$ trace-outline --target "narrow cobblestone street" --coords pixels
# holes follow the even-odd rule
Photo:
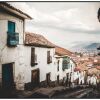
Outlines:
[[[93,92],[93,88],[80,86],[78,86],[74,88],[68,88],[68,87],[64,89],[61,90],[57,89],[55,90],[57,91],[55,91],[51,89],[51,92],[49,89],[46,94],[46,90],[45,92],[46,89],[43,90],[45,91],[44,94],[41,90],[41,92],[36,92],[29,97],[27,98],[46,98],[59,99],[64,98],[62,99],[71,98],[98,98],[100,94],[96,94],[98,95],[94,94],[96,90],[94,91]]]
[[[46,87],[48,88],[38,88],[34,90],[30,91],[14,91],[16,90],[10,91],[11,90],[5,91],[1,91],[0,94],[0,98],[46,98],[59,99],[78,98],[76,99],[83,98],[100,98],[100,94],[95,88],[95,90],[92,88],[87,86],[81,85],[79,87],[79,85],[73,88],[71,86],[70,88],[68,87],[59,86],[54,88]]]

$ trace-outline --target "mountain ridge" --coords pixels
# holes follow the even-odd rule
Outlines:
[[[97,42],[93,43],[79,43],[72,47],[71,50],[77,52],[86,52],[87,51],[92,52],[96,52],[97,51],[97,47],[99,47],[100,45],[100,43],[95,43]]]

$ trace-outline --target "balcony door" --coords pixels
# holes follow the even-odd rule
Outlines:
[[[8,32],[12,34],[15,32],[15,23],[10,21],[8,21]]]

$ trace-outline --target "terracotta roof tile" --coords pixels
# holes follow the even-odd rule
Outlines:
[[[55,46],[43,36],[38,34],[26,32],[25,35],[25,45],[29,46],[33,46],[42,47],[54,48]]]
[[[76,72],[77,71],[81,71],[79,67],[75,67],[74,71]]]
[[[100,66],[95,67],[99,70],[100,70]]]
[[[92,69],[88,69],[88,74],[91,75],[95,74],[96,75],[100,74],[100,70],[99,70],[96,68],[90,68]]]
[[[100,76],[97,76],[97,79],[100,79]]]
[[[78,61],[77,63],[78,69],[79,67],[81,71],[83,71],[88,70],[88,66],[87,68],[88,62],[84,61]]]
[[[100,65],[100,60],[96,61],[98,62],[93,62],[94,65]]]
[[[57,46],[56,45],[55,50],[56,54],[60,56],[66,55],[71,56],[73,53],[70,51],[61,47]]]

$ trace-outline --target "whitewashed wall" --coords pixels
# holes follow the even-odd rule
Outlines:
[[[62,66],[62,62],[63,58],[55,58],[55,60],[56,66],[55,64],[56,68],[56,72],[55,70],[56,78],[57,81],[57,75],[59,75],[59,80],[62,80],[63,78],[63,73]],[[58,69],[58,59],[59,61],[59,72]]]
[[[84,71],[81,71],[79,74],[79,84],[82,84],[80,83],[84,84]]]
[[[88,76],[87,81],[88,85],[90,83],[92,85],[96,85],[97,83],[97,77],[93,75],[94,76]]]
[[[65,76],[66,78],[66,74],[69,73],[69,76],[72,71],[71,79],[71,82],[73,82],[74,78],[74,72],[75,64],[69,57],[70,61],[70,65],[69,69],[65,69],[63,72],[62,68],[62,64],[63,58],[56,58],[56,76],[59,75],[59,78],[60,80],[64,78]],[[58,59],[60,61],[59,64],[59,71],[57,71],[58,64],[57,66]],[[57,55],[56,54],[56,56],[57,56]]]
[[[24,24],[23,20],[22,20],[17,17],[12,16],[6,13],[1,13],[0,11],[0,83],[2,80],[2,64],[5,64],[14,62],[14,66],[13,70],[14,74],[14,81],[18,81],[15,79],[18,79],[18,75],[22,73],[24,68],[24,61],[22,60],[24,56],[23,53],[23,30],[24,32],[23,25],[24,25],[23,22]],[[7,47],[7,37],[8,25],[8,21],[12,21],[16,23],[16,27],[15,32],[19,33],[19,45],[16,47]]]
[[[55,76],[56,68],[54,61],[55,63],[54,52],[55,54],[55,49],[53,48],[46,48],[36,47],[32,46],[35,48],[35,53],[37,56],[37,63],[39,64],[32,67],[31,66],[31,61],[30,63],[31,59],[31,47],[29,46],[25,46],[24,52],[25,58],[25,64],[26,70],[24,71],[25,75],[25,83],[31,82],[31,70],[33,70],[39,68],[40,72],[40,82],[43,81],[47,80],[46,79],[46,74],[50,72],[51,74],[51,81],[55,81],[55,77],[56,78]],[[48,64],[47,63],[47,51],[50,51],[50,55],[52,56],[52,63]]]
[[[79,77],[79,71],[75,71],[77,72],[74,72],[74,80],[78,79]]]
[[[70,61],[70,63],[69,67],[70,65],[69,69],[65,69],[65,71],[63,71],[63,77],[66,77],[66,73],[69,73],[69,78],[70,76],[70,72],[71,74],[71,82],[75,81],[74,80],[74,72],[75,64],[69,57]]]

